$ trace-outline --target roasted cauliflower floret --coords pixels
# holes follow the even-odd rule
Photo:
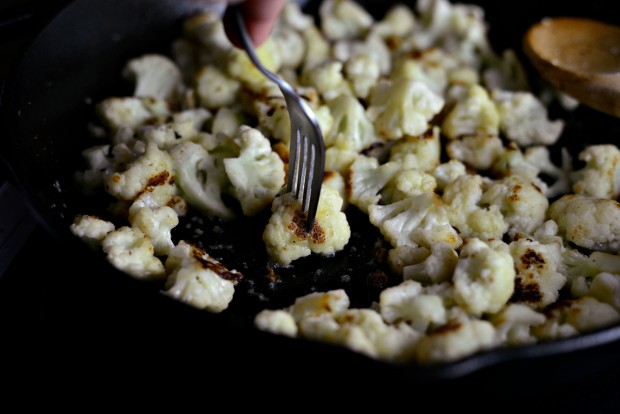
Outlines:
[[[561,244],[546,244],[527,238],[521,238],[510,243],[509,248],[514,261],[514,266],[516,271],[515,288],[511,302],[524,303],[535,308],[542,309],[558,299],[560,290],[566,282],[567,278],[560,272],[562,264]]]
[[[135,84],[134,89],[133,96],[138,97],[148,97],[166,100],[173,100],[177,99],[184,89],[182,74],[175,62],[166,56],[158,54],[146,54],[128,61],[123,70],[123,76]]]
[[[442,242],[433,243],[430,248],[419,246],[413,246],[405,245],[391,249],[388,253],[388,262],[392,270],[397,273],[402,275],[404,280],[414,280],[426,285],[431,284],[435,284],[447,281],[452,277],[458,258],[458,254],[448,243]]]
[[[400,169],[400,164],[396,162],[389,162],[381,165],[376,158],[359,155],[352,163],[347,178],[349,193],[349,202],[357,207],[363,212],[367,212],[370,206],[378,203],[381,198],[381,192],[393,178]]]
[[[238,132],[238,144],[240,148],[240,153],[238,157],[224,159],[224,165],[226,173],[232,185],[232,194],[239,200],[244,216],[254,216],[273,202],[285,183],[285,168],[284,163],[280,158],[277,153],[273,152],[269,140],[259,131],[248,126],[241,126]]]
[[[354,96],[347,94],[342,94],[326,103],[331,112],[333,121],[331,129],[324,134],[325,145],[328,147],[334,147],[346,150],[351,150],[359,152],[380,140],[376,135],[372,122],[366,115],[364,107]]]
[[[164,265],[160,259],[155,256],[155,249],[150,239],[143,232],[136,228],[124,226],[117,230],[107,233],[101,242],[103,252],[106,253],[106,258],[113,266],[137,279],[156,280],[163,280],[166,276]]]
[[[92,249],[97,250],[101,247],[101,243],[107,234],[115,230],[115,227],[113,223],[92,215],[78,214],[74,219],[70,226],[70,231],[82,240]]]
[[[492,98],[496,104],[500,122],[500,129],[505,135],[509,139],[516,142],[523,147],[540,144],[547,145],[552,145],[559,139],[564,127],[564,121],[560,120],[550,121],[548,118],[547,109],[543,104],[536,96],[529,92],[516,92],[504,91],[496,89],[492,91]]]
[[[449,142],[446,147],[446,151],[451,159],[460,161],[472,168],[483,171],[489,169],[503,152],[503,145],[501,139],[497,136],[477,135],[469,136],[465,135],[458,139]]]
[[[235,213],[232,208],[228,207],[222,199],[222,195],[226,192],[230,184],[221,159],[212,155],[201,145],[190,141],[186,141],[170,148],[169,153],[174,165],[178,185],[181,190],[182,195],[190,205],[207,214],[228,219],[235,217]]]
[[[133,130],[147,122],[151,123],[164,120],[172,114],[168,103],[164,100],[147,97],[111,97],[103,100],[96,105],[96,111],[103,124],[113,132],[123,127]]]
[[[453,277],[455,290],[454,298],[457,303],[470,314],[480,316],[486,313],[496,313],[507,304],[514,291],[515,273],[513,257],[507,252],[492,248],[481,240],[473,238],[466,241],[462,247]]]
[[[430,120],[442,110],[444,103],[442,96],[434,92],[423,82],[402,78],[391,81],[380,81],[371,93],[369,105],[366,111],[369,119],[373,122],[378,135],[385,139],[398,139],[406,135],[421,135],[428,129]]]
[[[423,332],[446,323],[448,316],[443,300],[439,295],[425,293],[421,284],[412,280],[406,280],[400,284],[386,289],[381,292],[379,301],[380,313],[384,320],[389,323],[401,322],[402,321],[406,322],[419,332]]]
[[[254,324],[259,330],[285,336],[294,337],[298,336],[298,328],[295,320],[291,313],[284,310],[276,310],[264,309],[257,314],[254,318]]]
[[[585,166],[571,174],[572,188],[575,193],[587,196],[602,198],[617,199],[620,194],[620,151],[616,145],[611,144],[603,145],[602,144],[589,146],[579,153],[579,160],[585,162]]]
[[[363,37],[374,23],[374,19],[370,13],[361,5],[351,0],[324,0],[320,6],[319,13],[321,24],[321,30],[324,36],[329,40],[335,40],[356,38]]]
[[[539,340],[532,334],[532,327],[540,325],[544,323],[546,318],[543,314],[538,312],[523,304],[509,304],[500,312],[489,319],[495,327],[500,343],[511,345],[520,345],[536,343]]]
[[[397,161],[402,164],[402,169],[416,168],[426,172],[430,172],[440,164],[441,156],[440,128],[435,126],[425,131],[423,134],[415,136],[407,135],[398,140],[390,147],[388,161]]]
[[[206,108],[212,110],[226,106],[232,105],[238,97],[238,93],[242,82],[229,76],[221,69],[214,64],[210,65],[205,65],[197,72],[195,80],[196,86],[196,90],[200,104]]]
[[[517,176],[510,176],[501,180],[492,183],[481,198],[481,202],[485,204],[498,206],[504,218],[510,229],[527,233],[531,233],[544,222],[549,204],[548,200],[537,186],[522,179]]]
[[[447,114],[441,125],[442,129],[442,133],[451,139],[456,139],[461,136],[466,135],[473,135],[480,134],[494,136],[498,136],[499,132],[500,118],[495,104],[490,97],[486,89],[479,85],[475,84],[469,87],[466,93]]]
[[[105,177],[105,188],[108,193],[121,200],[133,200],[141,193],[152,187],[169,184],[174,182],[174,172],[172,160],[167,152],[158,149],[157,144],[151,143],[146,146],[146,152],[141,156],[130,163],[125,171],[121,172],[117,172]]]
[[[174,246],[171,233],[172,229],[178,225],[179,221],[178,215],[174,209],[168,206],[162,206],[153,209],[145,207],[137,209],[134,213],[130,215],[130,222],[132,227],[137,228],[149,238],[153,244],[155,256],[166,256]]]
[[[503,235],[509,228],[498,206],[493,204],[483,202],[482,197],[488,184],[482,176],[478,175],[462,174],[444,188],[442,198],[446,205],[447,212],[451,225],[458,229],[460,234],[465,238],[474,237],[484,239],[501,239]]]
[[[559,232],[566,240],[584,248],[607,252],[617,252],[620,248],[620,204],[614,200],[589,197],[573,194],[568,194],[550,204],[547,215],[558,224]]]
[[[343,200],[337,190],[327,186],[322,186],[314,227],[310,230],[306,228],[305,216],[301,211],[301,204],[292,193],[283,194],[275,199],[272,206],[272,214],[263,234],[263,238],[270,258],[275,262],[282,265],[287,265],[299,258],[315,253],[327,256],[332,255],[343,249],[349,240],[351,232],[346,215],[342,212]]]
[[[588,278],[581,276],[572,281],[570,293],[575,297],[581,297],[590,296],[600,301],[610,305],[620,312],[620,275],[606,272],[602,272],[591,278]]]
[[[165,262],[165,268],[168,275],[166,280],[164,294],[193,307],[206,310],[211,312],[218,313],[226,309],[233,298],[236,284],[242,279],[243,275],[235,270],[230,270],[199,247],[182,240],[178,245],[171,250]]]
[[[461,236],[450,224],[445,206],[440,197],[433,193],[424,193],[387,205],[370,205],[368,211],[370,222],[378,228],[392,246],[397,247],[405,245],[416,246],[420,245],[429,248],[435,243],[443,241],[453,248],[459,247],[462,242]]]

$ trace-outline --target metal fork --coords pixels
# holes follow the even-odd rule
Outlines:
[[[287,191],[293,193],[301,203],[303,213],[307,215],[306,224],[306,231],[311,232],[314,225],[324,172],[325,156],[325,148],[322,134],[315,115],[305,100],[297,94],[291,85],[264,67],[257,56],[253,43],[247,31],[241,9],[237,6],[234,6],[234,19],[237,25],[241,40],[249,57],[253,63],[267,78],[276,83],[284,96],[290,120],[291,138],[290,142],[287,184]]]

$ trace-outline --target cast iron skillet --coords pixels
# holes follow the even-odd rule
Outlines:
[[[199,9],[201,0],[75,0],[63,9],[35,38],[13,69],[3,91],[1,113],[3,161],[14,183],[24,194],[34,214],[49,233],[65,246],[68,256],[87,258],[76,265],[99,283],[98,288],[112,299],[120,289],[128,289],[151,306],[165,308],[167,330],[173,326],[200,342],[214,336],[228,336],[240,347],[236,356],[252,366],[295,372],[326,367],[345,371],[354,367],[420,383],[460,379],[475,376],[491,378],[499,372],[514,380],[544,369],[547,379],[550,372],[575,373],[586,364],[590,370],[612,358],[620,343],[620,325],[561,341],[518,348],[495,350],[473,356],[456,363],[434,367],[398,366],[372,360],[344,349],[261,333],[251,327],[250,314],[267,303],[271,307],[288,306],[294,297],[311,289],[327,289],[344,286],[352,298],[352,306],[369,304],[380,290],[394,281],[385,270],[377,231],[367,226],[354,226],[351,246],[334,260],[302,259],[296,274],[288,275],[287,283],[277,284],[265,277],[263,245],[259,238],[238,239],[245,226],[265,226],[260,220],[232,225],[218,238],[201,241],[211,254],[229,266],[245,272],[257,272],[258,277],[246,278],[229,310],[220,316],[198,311],[162,296],[157,290],[114,269],[100,256],[88,249],[67,230],[75,214],[90,208],[73,185],[72,175],[78,166],[81,150],[88,146],[87,122],[93,117],[93,104],[105,97],[129,93],[119,71],[128,59],[147,52],[168,53],[172,39],[179,35],[183,18]],[[547,15],[586,15],[609,21],[602,2],[590,2],[588,11],[573,9],[561,2],[521,2],[518,8],[509,11],[506,3],[471,1],[485,7],[492,42],[498,51],[510,46],[519,53],[521,37],[528,25]],[[620,132],[618,120],[581,107],[567,119],[568,125],[563,141],[574,152],[584,145],[583,136],[593,142],[611,142]],[[390,2],[372,0],[362,3],[379,17]],[[362,276],[343,283],[342,273]],[[309,3],[308,11],[316,11],[316,3]],[[247,261],[235,261],[240,251]],[[265,294],[259,297],[250,293],[258,290]],[[353,223],[360,222],[364,217],[353,217]],[[567,115],[556,109],[553,115]],[[253,346],[240,346],[239,341]]]

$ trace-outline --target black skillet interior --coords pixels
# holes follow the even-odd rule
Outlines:
[[[385,286],[394,282],[382,260],[384,250],[376,229],[355,224],[351,244],[334,259],[309,258],[300,260],[293,269],[279,269],[275,281],[269,277],[259,231],[265,223],[261,220],[223,226],[225,230],[202,240],[204,247],[225,264],[247,274],[226,315],[213,315],[197,311],[163,297],[154,289],[115,270],[100,256],[92,253],[69,233],[68,227],[75,214],[83,212],[87,207],[80,193],[74,188],[72,177],[88,140],[87,123],[93,116],[93,104],[104,97],[127,93],[126,84],[121,80],[120,69],[128,59],[146,52],[168,53],[172,39],[179,35],[181,19],[199,9],[201,0],[151,0],[146,8],[144,0],[77,0],[57,15],[25,51],[22,59],[13,71],[2,95],[3,156],[16,184],[26,195],[34,212],[48,231],[67,246],[68,254],[89,256],[89,266],[82,269],[100,278],[101,290],[113,297],[115,291],[126,288],[137,294],[152,296],[154,306],[166,307],[168,314],[175,314],[174,323],[207,324],[212,333],[218,329],[243,333],[245,340],[252,340],[258,353],[273,346],[291,351],[277,355],[283,366],[301,363],[296,355],[303,354],[306,365],[336,360],[343,366],[365,366],[396,371],[409,378],[424,381],[458,378],[490,366],[511,365],[513,370],[523,369],[523,361],[552,361],[560,355],[572,355],[616,342],[620,336],[620,326],[569,340],[523,348],[492,351],[441,367],[390,366],[341,349],[268,335],[248,329],[251,316],[258,308],[288,306],[297,295],[310,291],[344,287],[352,297],[352,306],[367,306]],[[492,43],[498,51],[509,46],[520,53],[521,37],[528,25],[550,15],[585,15],[614,23],[603,2],[590,2],[586,11],[564,2],[544,2],[524,1],[512,10],[506,2],[472,1],[485,7]],[[562,141],[574,151],[586,142],[610,142],[620,131],[620,124],[617,119],[581,107],[567,118],[568,126]],[[362,3],[377,16],[381,16],[391,2],[372,0]],[[250,237],[239,238],[247,226],[254,229]],[[364,220],[353,212],[352,224]],[[316,11],[316,3],[310,2],[307,11]],[[180,225],[177,236],[181,236],[185,226]],[[557,115],[567,115],[557,108]]]

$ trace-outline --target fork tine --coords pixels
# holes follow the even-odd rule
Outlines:
[[[300,164],[301,135],[298,129],[295,137],[291,137],[291,140],[289,150],[288,176],[287,181],[287,191],[298,195],[299,182],[300,178],[299,174]]]

